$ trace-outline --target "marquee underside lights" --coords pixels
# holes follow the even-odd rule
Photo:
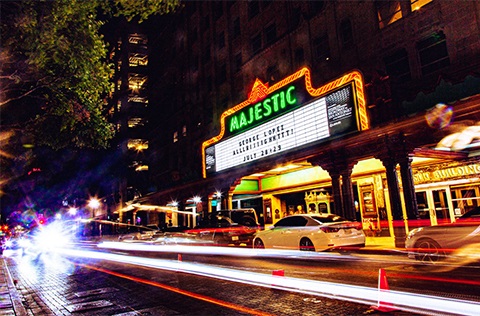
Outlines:
[[[224,112],[221,117],[221,129],[219,135],[204,142],[202,146],[204,176],[239,166],[279,154],[284,154],[311,145],[331,139],[332,137],[352,132],[365,130],[369,128],[363,89],[363,78],[358,71],[351,72],[316,89],[312,88],[309,68],[303,68],[297,72],[270,87],[262,83],[257,79],[247,100]]]

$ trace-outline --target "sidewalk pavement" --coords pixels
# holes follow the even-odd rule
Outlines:
[[[0,256],[0,316],[9,316],[13,315],[18,316],[24,316],[28,315],[28,314],[22,302],[22,299],[15,286],[15,281],[12,277],[8,269],[7,263],[6,263],[4,258]]]
[[[26,316],[33,315],[31,312],[29,313],[23,304],[21,296],[16,287],[16,282],[12,277],[5,259],[1,254],[0,257],[0,316]],[[361,249],[361,253],[391,254],[395,252],[403,251],[404,249],[395,248],[393,238],[389,237],[367,237],[366,242],[366,247]]]

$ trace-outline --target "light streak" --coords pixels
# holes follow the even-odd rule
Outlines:
[[[217,267],[212,267],[198,263],[190,263],[182,261],[164,260],[123,255],[90,251],[69,249],[59,249],[63,254],[73,257],[103,260],[129,264],[158,269],[192,274],[251,285],[271,288],[304,294],[321,296],[339,300],[343,300],[368,305],[375,305],[379,301],[392,304],[397,308],[406,311],[427,314],[434,312],[440,312],[465,315],[477,315],[480,303],[477,302],[424,295],[398,291],[383,290],[362,286],[340,284],[329,282],[277,276]]]
[[[131,280],[135,282],[142,283],[161,288],[169,291],[188,296],[193,298],[211,303],[218,305],[254,315],[270,316],[271,314],[252,309],[249,308],[210,297],[174,287],[157,282],[121,273],[85,264],[76,264],[86,268],[126,279]]]

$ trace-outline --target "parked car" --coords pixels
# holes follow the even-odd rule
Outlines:
[[[434,263],[444,258],[457,249],[463,246],[475,244],[480,244],[480,207],[477,207],[460,216],[455,222],[433,226],[424,227],[413,229],[408,235],[406,239],[406,247],[409,257],[424,262],[429,262]]]
[[[361,223],[350,221],[340,216],[332,214],[299,214],[285,217],[280,220],[269,229],[257,232],[253,242],[253,248],[271,248],[307,251],[323,251],[329,249],[344,247],[365,247],[365,235],[362,229]]]
[[[186,232],[196,234],[198,242],[204,242],[208,244],[223,245],[246,246],[251,246],[253,241],[253,237],[260,227],[255,210],[253,209],[235,209],[231,210],[222,210],[209,213],[208,216],[200,221],[198,226]]]

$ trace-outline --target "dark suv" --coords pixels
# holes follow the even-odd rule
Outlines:
[[[223,210],[211,212],[205,218],[204,217],[194,229],[188,231],[197,235],[197,239],[217,245],[251,246],[254,235],[260,228],[258,221],[257,215],[254,209],[234,209],[230,210]]]

